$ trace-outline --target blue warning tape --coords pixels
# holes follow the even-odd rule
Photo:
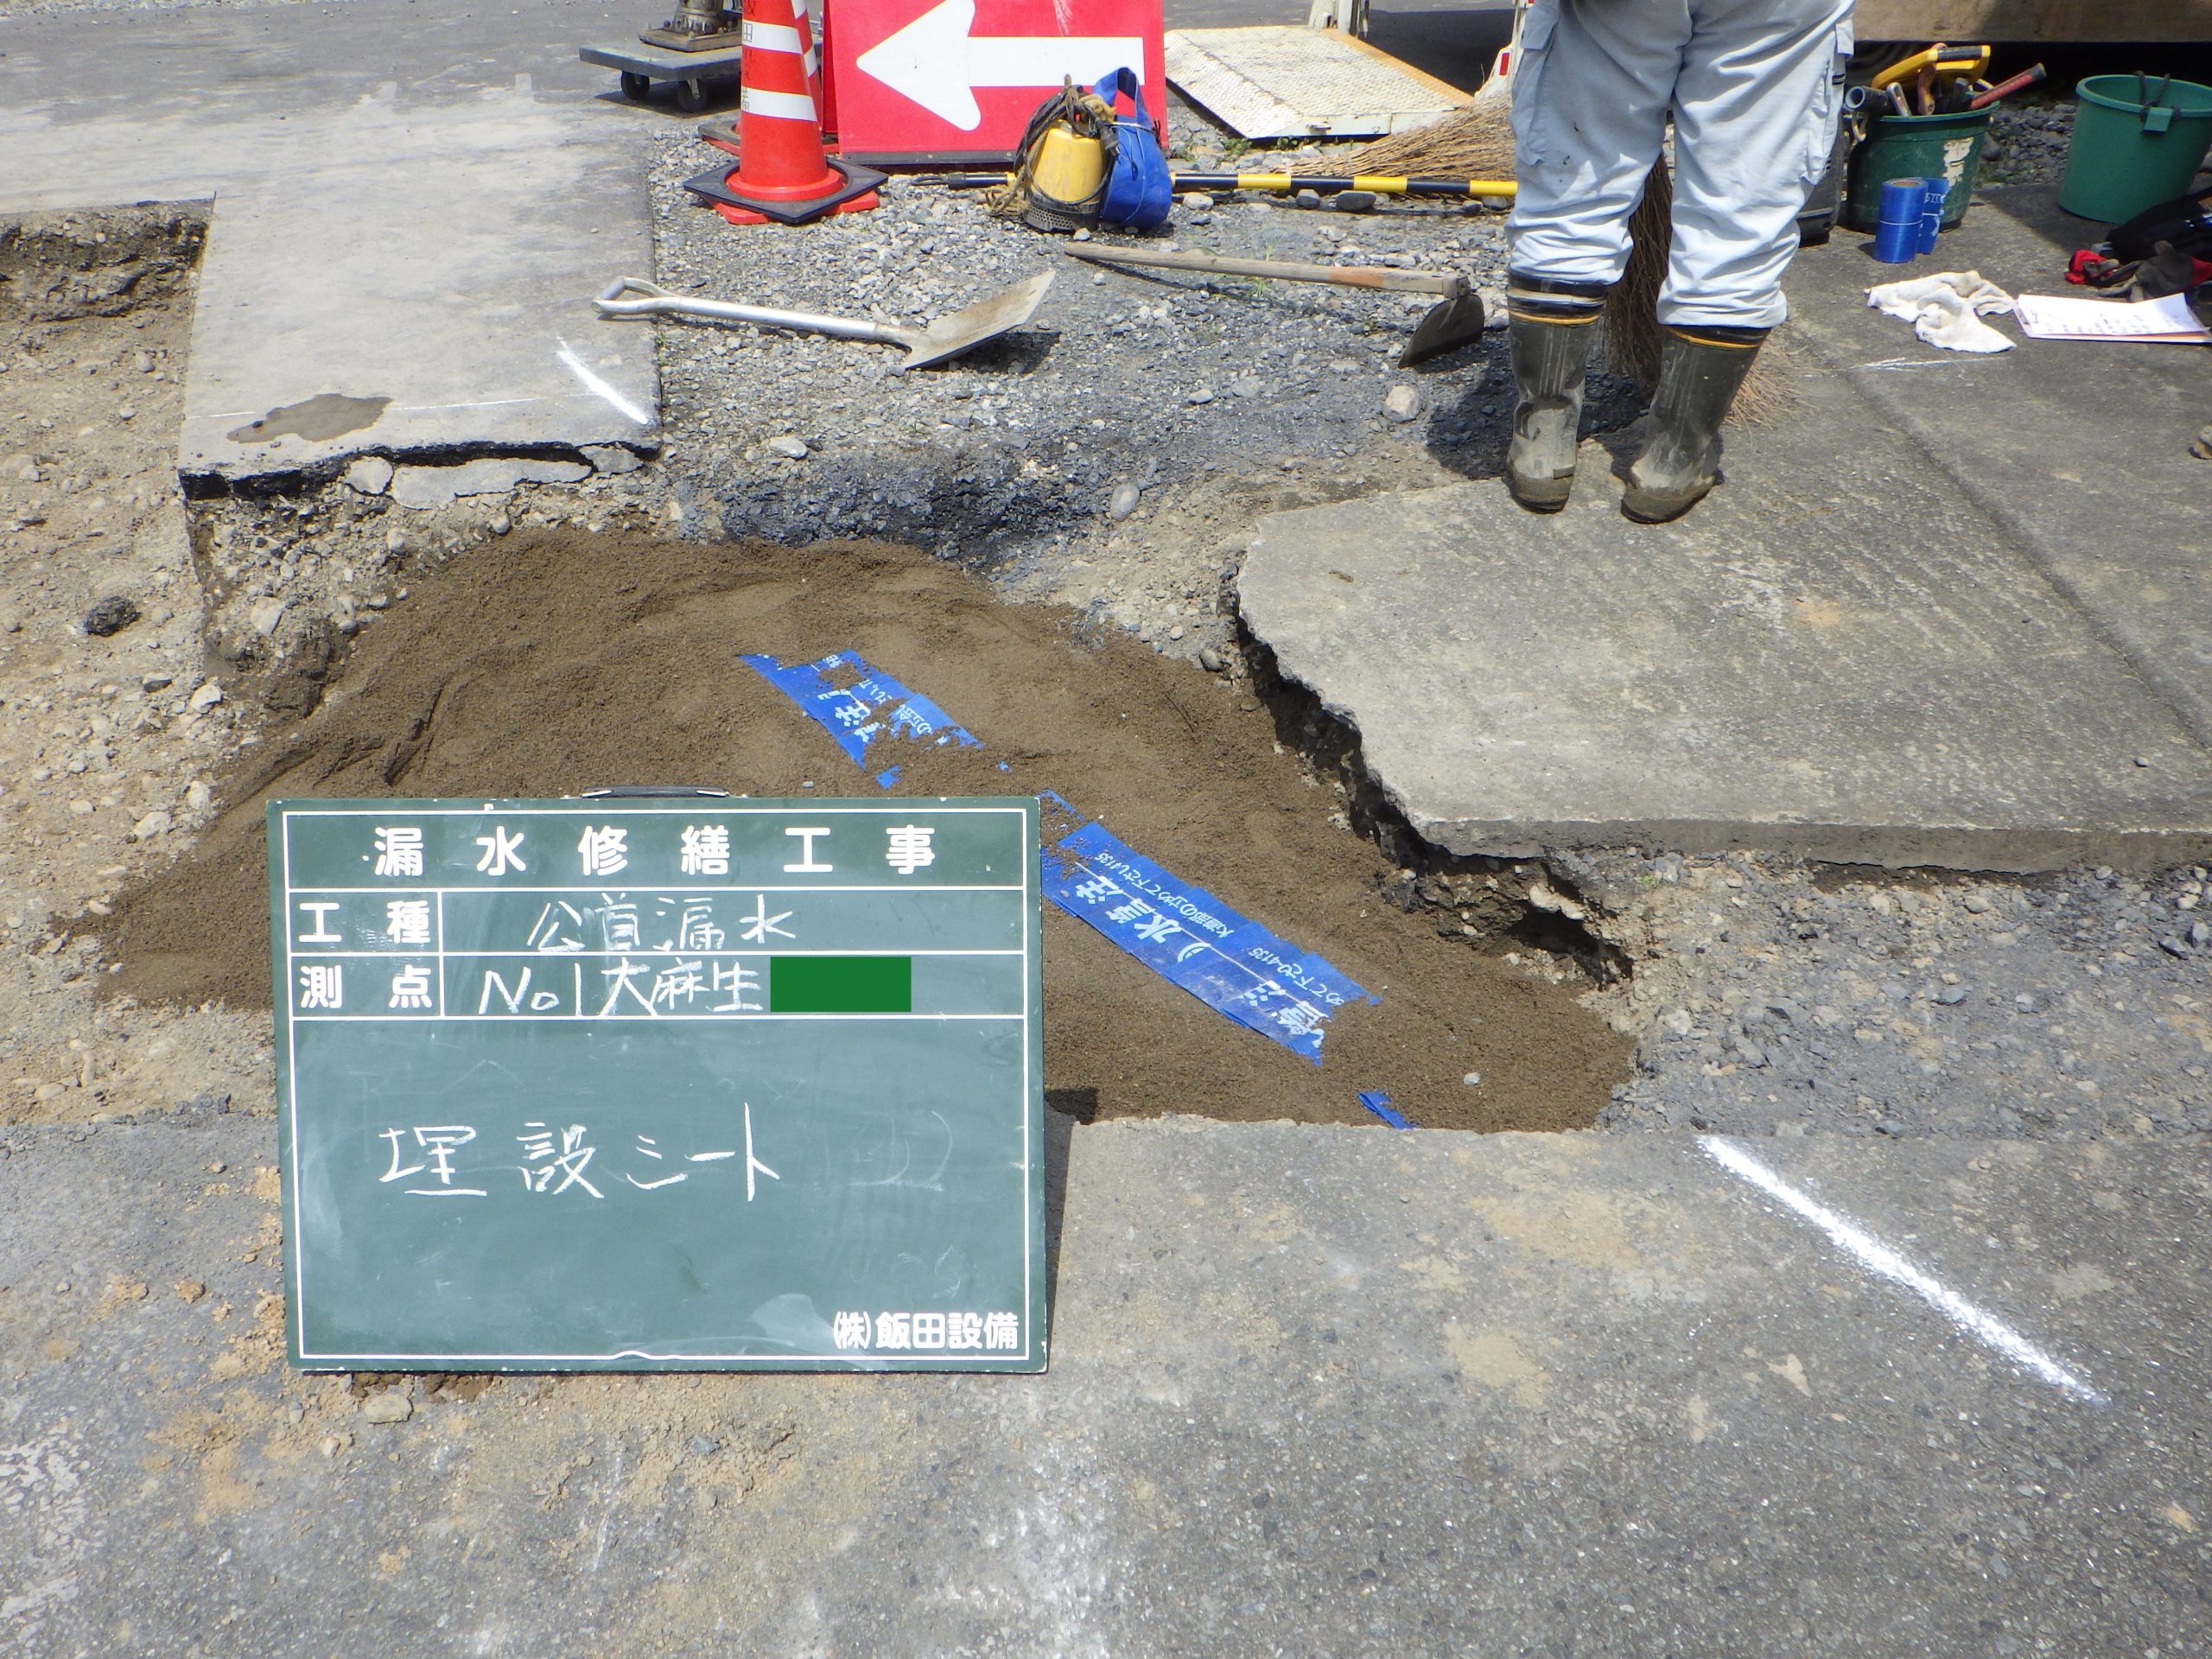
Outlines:
[[[1358,1101],[1369,1111],[1391,1127],[1400,1129],[1412,1129],[1414,1126],[1410,1121],[1391,1106],[1389,1095],[1381,1091],[1362,1090],[1357,1093]]]
[[[979,740],[955,723],[938,706],[867,663],[849,649],[807,663],[781,664],[767,654],[741,654],[740,658],[779,690],[828,733],[855,763],[868,767],[870,750],[880,741],[928,740],[933,746],[982,747]],[[889,788],[897,779],[900,768],[894,765],[874,775],[880,787]],[[854,676],[844,684],[832,684],[830,673],[846,669]]]
[[[1139,854],[1092,821],[1066,836],[1042,855],[1044,896],[1164,977],[1239,1024],[1319,1065],[1327,1019],[1347,1002],[1379,1001],[1322,957],[1300,950]],[[848,650],[808,663],[784,664],[764,653],[740,657],[824,729],[855,763],[868,767],[880,741],[906,739],[981,748],[981,742],[931,702]],[[1071,817],[1079,816],[1064,798],[1047,791],[1039,798]],[[894,766],[874,774],[880,786],[889,788],[900,771]],[[833,684],[828,676],[840,670],[846,684]]]
[[[1229,1018],[1319,1065],[1326,1021],[1335,1010],[1355,1000],[1378,1001],[1324,958],[1293,946],[1125,845],[1096,822],[1084,824],[1044,853],[1044,895],[1135,957]]]

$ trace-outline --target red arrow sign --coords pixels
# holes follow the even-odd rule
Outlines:
[[[1161,0],[832,0],[825,70],[837,116],[839,154],[852,160],[1010,161],[1035,106],[1068,76],[1086,86],[1124,65],[1139,70],[1150,112],[1164,120],[1166,92]]]

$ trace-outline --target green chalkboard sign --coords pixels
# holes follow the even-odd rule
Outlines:
[[[270,804],[268,830],[290,1361],[308,1370],[1043,1370],[1046,1359],[1037,803],[1032,798],[872,801],[587,798],[563,801],[291,800]]]

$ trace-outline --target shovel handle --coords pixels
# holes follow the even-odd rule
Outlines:
[[[596,298],[600,313],[608,316],[682,315],[716,321],[731,321],[846,339],[904,346],[912,344],[913,331],[871,322],[794,311],[675,296],[653,283],[627,277],[616,279]],[[626,300],[624,294],[635,294],[642,297]]]
[[[1215,274],[1278,278],[1396,292],[1452,296],[1466,290],[1465,276],[1415,272],[1384,268],[1321,264],[1229,257],[1194,253],[1142,252],[1116,248],[1103,249],[1067,246],[1059,251],[1071,257],[1096,264],[1154,267]]]

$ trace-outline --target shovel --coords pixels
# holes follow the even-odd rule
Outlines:
[[[901,372],[944,361],[1027,323],[1036,311],[1054,273],[1045,271],[987,299],[916,329],[881,323],[676,296],[650,282],[626,277],[615,280],[596,300],[601,313],[608,316],[680,315],[711,320],[744,321],[761,326],[903,346],[908,354],[894,371]],[[625,293],[641,295],[642,298],[623,299]]]
[[[1421,320],[1397,361],[1408,367],[1447,352],[1481,335],[1485,321],[1482,302],[1463,276],[1425,273],[1384,268],[1235,258],[1194,253],[1161,253],[1071,246],[1059,250],[1069,256],[1099,264],[1166,268],[1214,274],[1270,277],[1396,292],[1430,294],[1442,296]]]

